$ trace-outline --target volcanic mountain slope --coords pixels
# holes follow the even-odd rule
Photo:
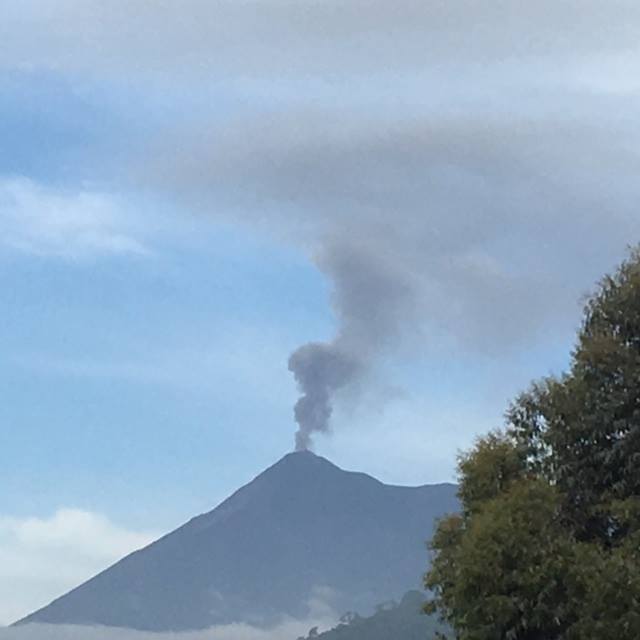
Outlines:
[[[199,516],[145,548],[130,555],[67,594],[19,622],[94,624],[156,631],[201,629],[217,624],[243,622],[263,626],[274,624],[284,616],[307,619],[312,601],[322,595],[336,612],[355,611],[367,613],[377,603],[400,596],[407,590],[419,586],[427,560],[425,542],[431,535],[435,518],[458,509],[454,484],[413,487],[388,486],[365,474],[344,471],[323,458],[308,452],[289,454],[208,513]]]

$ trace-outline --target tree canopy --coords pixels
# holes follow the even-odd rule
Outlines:
[[[439,611],[461,640],[622,640],[640,638],[640,252],[635,250],[613,275],[606,276],[587,302],[568,373],[536,382],[513,402],[507,413],[506,428],[483,437],[459,461],[461,513],[441,520],[431,544],[434,559],[424,582],[434,596],[426,608]]]

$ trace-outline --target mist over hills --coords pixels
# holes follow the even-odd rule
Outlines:
[[[311,630],[307,636],[298,638],[298,640],[388,640],[392,638],[396,640],[431,640],[437,637],[437,633],[444,634],[448,629],[433,615],[428,616],[423,613],[424,595],[421,591],[409,591],[399,603],[394,602],[379,606],[374,615],[368,617],[354,616],[347,616],[334,628],[318,634],[317,629]]]
[[[220,624],[241,623],[267,627],[287,618],[307,619],[321,611],[369,613],[377,603],[394,598],[399,600],[407,590],[418,587],[427,562],[425,543],[431,534],[435,518],[458,509],[455,484],[402,487],[386,485],[366,474],[344,471],[323,458],[307,451],[287,455],[210,512],[199,516],[145,548],[130,555],[67,594],[19,622],[98,625],[155,631],[197,630]]]

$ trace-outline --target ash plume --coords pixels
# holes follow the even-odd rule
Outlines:
[[[333,304],[339,324],[335,339],[328,342],[311,342],[300,347],[290,356],[288,365],[296,380],[302,395],[295,405],[294,414],[298,427],[295,437],[295,449],[299,451],[311,448],[313,433],[329,433],[336,394],[348,391],[373,368],[378,357],[398,332],[398,312],[406,313],[410,290],[409,283],[374,251],[361,242],[359,247],[343,242],[329,244],[315,261],[334,283]]]
[[[382,358],[438,356],[477,353],[501,358],[540,341],[571,332],[578,309],[573,302],[639,233],[637,166],[635,118],[638,91],[632,76],[619,70],[636,67],[640,4],[614,0],[615,10],[603,11],[595,0],[539,1],[505,13],[501,2],[489,8],[478,2],[367,2],[315,2],[301,10],[296,1],[214,4],[208,17],[189,11],[186,20],[170,20],[155,9],[143,18],[155,27],[140,33],[165,33],[167,67],[205,56],[193,80],[206,89],[206,103],[217,104],[199,73],[205,69],[221,78],[223,94],[237,100],[234,118],[216,109],[167,130],[151,157],[139,158],[139,179],[225,224],[242,225],[304,253],[322,251],[315,262],[334,288],[335,334],[323,342],[311,342],[293,355],[289,364],[303,392],[295,413],[300,427],[298,447],[310,446],[311,435],[330,429],[334,405],[364,389],[360,404],[377,391],[368,382],[369,372],[384,374]],[[144,67],[144,38],[130,38],[123,48],[119,22],[111,24],[114,56],[99,55],[100,64],[128,64],[134,58]],[[86,11],[83,20],[100,16],[100,34],[110,25],[104,12]],[[53,25],[38,21],[36,26],[47,43]],[[66,34],[69,16],[57,16],[56,27]],[[92,61],[77,48],[72,63]],[[94,32],[98,25],[82,23],[77,33]],[[49,50],[42,60],[64,62]],[[195,42],[202,50],[186,55]],[[399,340],[405,353],[393,354]],[[236,87],[234,76],[246,79]]]
[[[294,409],[294,415],[299,427],[295,435],[295,451],[310,449],[312,433],[325,433],[329,431],[330,419],[333,411],[332,396],[357,376],[360,369],[359,363],[353,358],[341,351],[340,344],[335,343],[310,343],[302,346],[292,354],[289,360],[289,369],[294,375],[302,394]]]

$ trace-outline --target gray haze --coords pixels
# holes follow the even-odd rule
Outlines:
[[[18,19],[10,11],[0,28],[3,43],[0,66],[26,68],[40,65],[80,77],[133,78],[151,101],[167,87],[187,86],[198,98],[159,107],[182,113],[156,138],[128,154],[113,178],[118,184],[144,188],[219,221],[244,224],[308,254],[330,283],[336,330],[331,337],[313,336],[288,361],[302,394],[295,408],[297,449],[309,448],[313,433],[328,432],[335,401],[367,397],[362,391],[388,359],[411,356],[426,365],[435,352],[496,357],[567,339],[579,318],[579,298],[640,239],[639,127],[640,7],[633,1],[567,0],[473,2],[327,0],[311,3],[286,0],[211,3],[198,0],[160,6],[145,0],[127,2],[126,21],[115,5],[94,1],[27,2]],[[25,48],[24,30],[37,45]]]
[[[333,399],[335,393],[354,383],[369,370],[377,355],[397,337],[402,327],[402,318],[397,316],[406,310],[405,298],[410,296],[409,285],[394,274],[394,264],[385,264],[381,256],[372,257],[355,246],[341,242],[333,242],[316,262],[337,284],[333,297],[334,306],[339,325],[339,332],[333,341],[321,343],[314,342],[304,345],[292,354],[288,364],[303,394],[295,407],[295,417],[299,427],[296,437],[296,450],[304,450],[310,447],[312,433],[323,433],[329,431]]]
[[[605,113],[616,108],[616,98],[589,114],[587,106],[555,117],[538,113],[511,115],[426,113],[416,121],[395,122],[392,115],[374,118],[296,113],[276,117],[268,132],[250,136],[252,146],[245,148],[242,136],[251,123],[241,123],[236,137],[232,126],[217,143],[225,150],[211,158],[208,151],[200,158],[214,192],[203,197],[218,199],[248,223],[253,223],[252,209],[262,205],[262,215],[287,240],[302,245],[331,283],[337,333],[327,342],[312,341],[294,354],[289,363],[303,394],[296,408],[299,447],[307,447],[310,433],[327,431],[335,394],[349,394],[391,351],[426,360],[436,348],[478,353],[494,357],[535,344],[547,335],[567,334],[578,322],[580,298],[603,272],[611,268],[640,237],[637,134]],[[543,92],[520,95],[525,110],[536,100],[543,111],[555,108]],[[202,188],[186,176],[185,190]],[[186,163],[197,162],[198,148]]]
[[[627,245],[640,239],[639,132],[636,122],[640,99],[632,71],[639,65],[640,10],[630,2],[605,9],[598,3],[402,3],[350,3],[339,5],[259,4],[260,45],[251,43],[230,65],[247,64],[246,92],[269,107],[240,110],[221,124],[208,119],[177,132],[175,142],[164,141],[155,164],[144,172],[161,176],[164,188],[219,217],[241,222],[303,249],[329,280],[336,323],[334,336],[324,341],[313,336],[288,361],[302,394],[295,409],[298,448],[309,447],[311,434],[328,431],[335,401],[365,397],[368,381],[388,358],[418,359],[427,365],[434,352],[473,353],[494,358],[531,347],[554,336],[569,336],[579,317],[580,300],[598,277],[624,256]],[[288,62],[277,57],[258,62],[259,51],[276,45],[278,36],[285,38]]]
[[[261,629],[244,624],[226,625],[195,632],[160,633],[135,631],[128,629],[118,629],[103,627],[35,624],[17,628],[0,628],[0,640],[292,640],[307,633],[310,628],[317,626],[328,628],[336,620],[323,618],[313,618],[305,621],[288,621],[268,630]]]
[[[331,343],[310,343],[301,347],[292,354],[289,360],[289,369],[293,373],[303,395],[295,405],[294,414],[299,427],[295,437],[296,451],[308,450],[311,445],[311,437],[314,432],[325,433],[329,430],[329,423],[332,412],[332,395],[351,381],[358,374],[360,364],[343,351],[339,339]]]

